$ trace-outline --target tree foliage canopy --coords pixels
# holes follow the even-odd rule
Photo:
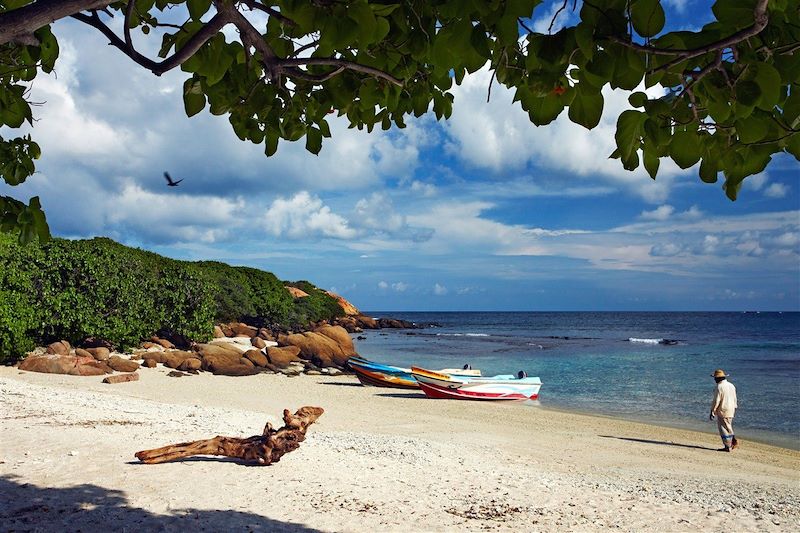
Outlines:
[[[158,75],[177,67],[188,74],[183,86],[184,107],[189,117],[207,109],[215,115],[227,115],[237,137],[263,146],[267,157],[275,153],[281,141],[305,140],[306,149],[315,155],[330,134],[329,114],[345,115],[353,128],[402,127],[407,117],[433,112],[438,119],[450,117],[453,104],[452,86],[488,63],[495,83],[508,87],[535,126],[551,123],[566,109],[570,120],[590,129],[598,124],[604,106],[603,87],[630,91],[631,110],[623,111],[617,122],[615,158],[629,171],[642,165],[655,180],[661,158],[671,158],[681,169],[699,164],[700,179],[715,183],[722,174],[726,196],[734,200],[745,177],[761,172],[776,153],[786,152],[800,160],[800,4],[795,0],[716,0],[711,8],[715,19],[697,31],[671,30],[660,0],[565,0],[560,9],[576,12],[577,24],[545,33],[533,31],[526,22],[542,0],[115,0],[0,0],[0,126],[18,128],[34,119],[25,92],[38,71],[52,72],[60,51],[50,23],[69,16],[93,28],[136,63]],[[21,242],[48,237],[48,228],[37,197],[27,204],[0,195],[0,229],[18,231]],[[0,177],[15,186],[33,174],[40,149],[28,135],[0,141]],[[161,41],[157,58],[143,55],[135,42],[147,38]],[[657,97],[635,90],[642,86],[665,88]],[[236,39],[226,39],[225,28],[235,27]],[[112,17],[123,22],[115,32]]]

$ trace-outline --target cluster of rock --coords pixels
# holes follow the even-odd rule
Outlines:
[[[219,324],[214,330],[214,339],[207,343],[193,343],[186,349],[180,349],[170,340],[154,337],[129,354],[116,353],[105,347],[72,348],[67,341],[60,341],[34,351],[19,364],[19,369],[28,371],[89,376],[109,374],[115,371],[130,373],[142,367],[153,368],[159,365],[189,374],[206,371],[219,375],[242,376],[265,372],[278,372],[288,375],[303,373],[336,375],[342,372],[348,358],[356,355],[352,340],[344,328],[332,325],[321,325],[311,331],[275,333],[265,328],[257,328],[241,323]],[[110,380],[110,383],[137,379],[132,378]]]

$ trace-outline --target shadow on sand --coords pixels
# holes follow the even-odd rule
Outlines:
[[[403,393],[397,392],[399,393],[379,393],[375,396],[394,398],[427,398],[426,394],[419,392],[409,392]]]
[[[641,443],[662,445],[678,447],[715,451],[718,449],[709,447],[696,445],[678,443],[667,441],[662,441],[624,437],[620,437],[608,435],[598,435],[602,437]]]
[[[332,382],[318,382],[319,384],[326,385],[334,386],[351,387],[362,387],[364,386],[360,383],[352,383]]]
[[[299,524],[278,521],[252,513],[230,510],[200,510],[191,508],[172,510],[166,515],[154,514],[146,510],[130,505],[124,492],[89,484],[63,488],[40,487],[26,483],[18,483],[15,476],[0,476],[0,529],[7,531],[99,531],[119,530],[140,531],[184,531],[188,530],[293,532],[310,533],[318,531]]]

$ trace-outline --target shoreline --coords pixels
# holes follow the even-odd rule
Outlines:
[[[718,436],[544,407],[426,399],[419,392],[361,387],[353,377],[259,375],[244,377],[201,375],[181,378],[167,378],[165,368],[141,369],[139,381],[115,385],[100,384],[100,379],[21,372],[14,367],[0,367],[0,393],[8,410],[0,419],[0,500],[10,499],[9,511],[0,510],[0,523],[11,529],[91,529],[118,519],[121,526],[148,529],[181,529],[179,517],[194,516],[193,527],[289,531],[402,531],[417,530],[462,531],[488,528],[505,531],[621,528],[627,530],[721,529],[791,531],[800,528],[800,452],[743,439],[742,448],[730,454],[716,453]],[[244,437],[261,432],[266,418],[275,424],[284,408],[294,410],[304,405],[319,405],[327,411],[309,430],[305,443],[270,467],[251,467],[221,458],[199,458],[160,465],[141,465],[132,456],[137,450],[220,435]],[[87,504],[76,492],[97,496]],[[48,511],[30,503],[38,496]]]

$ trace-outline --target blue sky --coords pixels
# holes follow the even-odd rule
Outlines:
[[[748,179],[737,203],[729,202],[718,185],[702,184],[694,169],[683,171],[663,160],[659,178],[653,182],[642,169],[629,173],[607,157],[612,151],[615,118],[627,105],[627,94],[607,92],[606,110],[600,125],[591,133],[561,117],[552,125],[536,129],[503,88],[495,85],[487,105],[488,72],[478,72],[453,90],[456,97],[452,120],[439,123],[432,116],[410,121],[408,129],[368,133],[348,129],[345,121],[332,120],[333,137],[317,157],[306,152],[302,143],[282,143],[275,157],[265,158],[262,147],[238,141],[225,117],[184,116],[181,94],[184,73],[174,71],[158,78],[132,64],[91,29],[69,20],[55,24],[62,51],[54,76],[40,75],[31,87],[37,121],[32,132],[44,151],[37,173],[24,186],[0,189],[19,198],[40,195],[54,235],[73,238],[103,236],[180,259],[211,259],[262,268],[288,280],[306,279],[340,293],[365,310],[799,310],[800,302],[800,164],[791,157],[777,157],[764,173]],[[707,1],[671,0],[664,3],[683,27],[697,28],[710,17]],[[532,23],[547,26],[554,11],[552,1],[537,8]],[[184,181],[178,188],[167,188],[161,174],[165,170]]]

